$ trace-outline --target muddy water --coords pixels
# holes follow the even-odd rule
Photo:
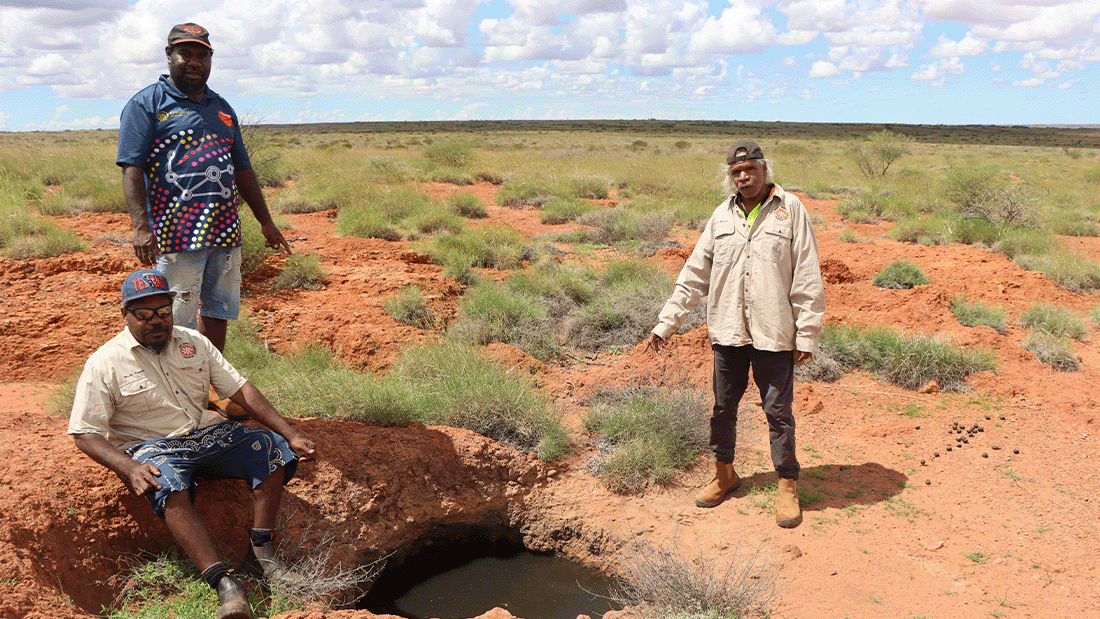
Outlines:
[[[597,617],[608,610],[621,608],[607,599],[610,580],[600,573],[557,557],[537,555],[529,552],[494,548],[491,556],[470,557],[461,549],[444,550],[434,560],[396,576],[385,575],[376,583],[367,599],[360,606],[378,614],[394,614],[413,619],[451,619],[477,616],[495,607],[500,607],[523,619],[573,619],[582,614]]]

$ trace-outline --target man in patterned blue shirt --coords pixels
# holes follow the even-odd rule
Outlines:
[[[241,236],[239,209],[242,197],[260,224],[267,246],[291,253],[290,246],[273,222],[244,144],[236,113],[224,99],[207,87],[213,53],[207,29],[189,22],[172,27],[165,50],[169,73],[139,92],[127,103],[120,118],[117,164],[122,168],[123,188],[134,231],[133,248],[139,261],[166,274],[176,293],[173,307],[177,325],[198,329],[221,351],[224,347],[228,320],[236,319],[239,313],[241,273]]]

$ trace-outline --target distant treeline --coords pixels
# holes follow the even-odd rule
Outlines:
[[[830,123],[658,120],[505,120],[366,122],[278,125],[262,125],[265,133],[453,133],[477,134],[507,132],[524,133],[561,132],[614,133],[674,137],[713,136],[717,133],[733,136],[752,136],[758,139],[837,139],[862,138],[871,133],[887,130],[908,135],[921,142],[934,143],[1035,146],[1077,148],[1100,148],[1100,125],[1074,127],[1062,126],[980,125],[930,125],[887,123]]]

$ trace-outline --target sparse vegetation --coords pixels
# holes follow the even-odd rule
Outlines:
[[[315,254],[293,254],[288,257],[286,266],[277,276],[272,279],[271,285],[273,289],[291,289],[302,288],[310,290],[317,290],[323,287],[328,275],[321,266],[319,257]]]
[[[776,594],[775,585],[778,574],[778,565],[767,560],[759,547],[754,550],[738,544],[723,553],[724,560],[715,561],[698,551],[692,552],[689,545],[675,539],[657,543],[648,542],[643,538],[637,538],[621,550],[619,586],[613,596],[620,604],[644,608],[648,616],[683,619],[728,619],[752,616],[767,616],[770,605]]]
[[[994,308],[980,302],[967,302],[965,295],[954,296],[950,301],[950,309],[961,325],[972,327],[979,326],[989,326],[1002,335],[1007,332],[1005,313],[1003,309]]]
[[[826,324],[822,331],[819,347],[824,355],[834,359],[843,367],[850,369],[859,368],[878,373],[887,381],[905,388],[915,390],[935,379],[945,391],[965,391],[964,377],[974,372],[996,370],[996,365],[992,354],[987,351],[959,349],[944,341],[922,336],[905,338],[892,330],[881,327],[861,328]]]
[[[706,403],[702,393],[686,390],[661,390],[653,388],[634,387],[602,391],[592,398],[588,415],[584,419],[585,429],[593,435],[593,441],[601,453],[590,463],[589,470],[598,475],[607,487],[618,492],[639,492],[651,484],[663,484],[675,477],[679,470],[691,463],[707,442]]]
[[[847,149],[848,156],[856,163],[859,170],[869,178],[885,176],[890,167],[908,152],[913,139],[909,136],[884,129],[883,131],[869,135],[865,140],[853,140],[849,142]]]
[[[1039,303],[1035,303],[1022,312],[1019,318],[1020,326],[1037,330],[1052,336],[1081,340],[1087,335],[1087,328],[1084,319],[1072,314],[1066,308]]]
[[[387,300],[385,304],[385,311],[397,320],[427,330],[434,326],[435,320],[433,313],[429,307],[420,286],[412,285],[399,291],[396,296]]]
[[[876,287],[892,289],[910,289],[917,285],[924,285],[930,283],[920,267],[914,263],[904,260],[897,260],[886,267],[873,278],[872,282]]]

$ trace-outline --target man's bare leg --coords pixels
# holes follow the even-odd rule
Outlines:
[[[185,491],[171,493],[165,501],[164,521],[188,557],[192,558],[200,572],[220,561],[214,541],[190,500],[189,493]]]

